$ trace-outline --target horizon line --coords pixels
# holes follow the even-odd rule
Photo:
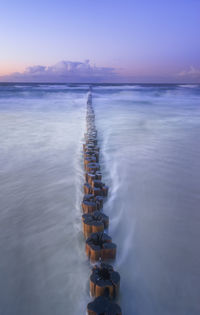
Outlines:
[[[164,85],[175,85],[179,84],[184,85],[200,85],[200,81],[199,83],[191,82],[187,82],[181,83],[183,82],[171,83],[167,83],[169,82],[163,83],[155,82],[149,83],[141,82],[133,83],[135,82],[130,83],[126,82],[121,83],[111,82],[95,82],[91,83],[91,82],[86,83],[80,82],[39,82],[41,81],[36,82],[32,82],[16,81],[2,81],[0,84],[58,84],[62,85],[69,84],[76,85],[74,84],[83,85],[92,85],[96,84],[101,85],[123,85],[151,85],[155,84]]]

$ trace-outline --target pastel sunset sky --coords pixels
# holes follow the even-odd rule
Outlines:
[[[43,82],[120,82],[159,83],[187,82],[200,83],[200,0],[80,0],[25,0],[0,0],[0,81]]]

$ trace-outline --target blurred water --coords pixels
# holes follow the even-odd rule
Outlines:
[[[121,292],[120,301],[124,314],[151,315],[195,315],[200,314],[200,248],[199,244],[200,234],[200,148],[199,144],[200,134],[200,86],[193,86],[150,86],[118,87],[109,88],[99,87],[94,89],[95,95],[94,103],[101,147],[103,155],[102,162],[105,181],[111,187],[110,196],[104,208],[106,213],[110,215],[110,233],[118,246],[118,257],[115,265],[121,275]]]
[[[0,192],[1,196],[0,233],[1,260],[0,265],[0,314],[4,315],[77,314],[85,309],[85,300],[88,293],[87,289],[89,268],[84,253],[83,241],[80,222],[80,204],[82,195],[81,186],[83,179],[81,143],[85,127],[85,109],[87,89],[74,90],[63,87],[30,85],[25,87],[17,86],[1,87],[0,111],[0,153],[1,175]]]
[[[115,264],[121,275],[121,294],[119,300],[124,314],[147,315],[196,315],[200,313],[200,256],[199,249],[200,227],[199,195],[200,183],[200,148],[199,144],[200,130],[200,87],[196,85],[134,86],[101,85],[93,87],[94,105],[101,150],[101,162],[104,180],[110,187],[109,197],[103,209],[110,217],[110,227],[109,232],[118,246],[117,260]],[[0,156],[1,174],[0,189],[1,201],[0,224],[0,246],[1,250],[0,273],[0,315],[62,315],[67,314],[71,315],[84,314],[86,305],[90,298],[88,292],[89,266],[84,253],[84,245],[81,230],[81,213],[80,206],[82,195],[83,173],[81,145],[85,128],[85,114],[88,86],[67,85],[15,84],[0,84]]]

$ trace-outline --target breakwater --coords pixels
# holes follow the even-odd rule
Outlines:
[[[103,203],[108,194],[108,188],[102,181],[102,177],[99,160],[100,148],[98,147],[97,132],[95,124],[95,115],[92,103],[92,93],[90,89],[87,100],[86,124],[87,130],[85,134],[85,143],[83,144],[84,164],[85,173],[84,194],[82,205],[83,214],[82,219],[83,231],[85,239],[85,250],[89,260],[93,265],[92,272],[90,278],[90,294],[94,300],[87,305],[87,311],[88,315],[100,315],[107,314],[120,315],[122,314],[120,306],[114,301],[118,295],[120,284],[120,274],[112,268],[112,262],[116,257],[117,249],[117,245],[113,242],[111,236],[104,232],[109,226],[109,217],[103,213]]]

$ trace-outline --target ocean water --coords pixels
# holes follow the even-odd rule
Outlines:
[[[124,314],[143,315],[200,315],[200,144],[200,85],[93,85],[93,103],[96,114],[96,122],[101,153],[101,163],[104,180],[110,189],[108,198],[104,206],[104,212],[110,216],[109,233],[118,247],[117,258],[114,264],[121,276],[121,291],[118,299]],[[88,291],[90,267],[84,252],[84,242],[81,230],[81,199],[83,195],[83,175],[82,146],[85,129],[86,101],[89,86],[85,85],[0,84],[0,196],[1,200],[0,221],[0,315],[70,315],[85,314],[86,305],[91,299]]]

